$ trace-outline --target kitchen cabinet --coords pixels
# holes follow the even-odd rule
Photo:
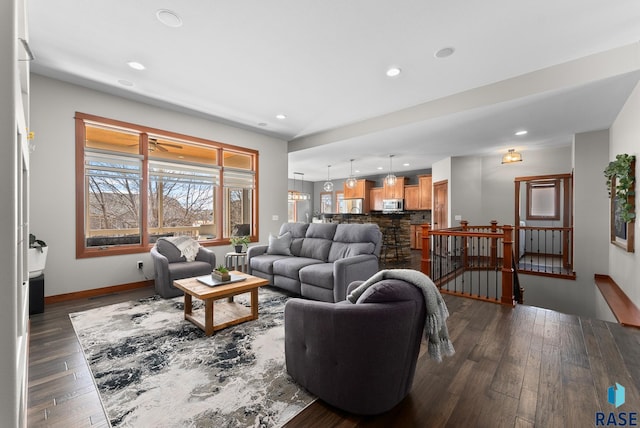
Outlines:
[[[423,210],[432,210],[432,174],[427,175],[419,175],[418,180],[419,184],[418,185],[419,191],[418,189],[419,196],[418,209]]]
[[[420,194],[419,193],[419,185],[408,185],[404,187],[404,210],[420,210],[419,198]]]
[[[406,177],[397,177],[395,184],[390,186],[386,182],[385,180],[384,184],[384,199],[404,199],[404,190],[406,179]]]
[[[376,211],[382,211],[383,208],[384,190],[381,186],[376,188],[371,188],[369,193],[370,197],[370,209]]]
[[[344,199],[368,199],[370,190],[373,185],[373,181],[361,179],[356,181],[356,185],[354,188],[350,188],[344,185]]]

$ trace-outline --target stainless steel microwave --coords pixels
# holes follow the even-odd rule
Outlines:
[[[387,213],[392,212],[402,212],[404,208],[403,199],[383,199],[382,206],[382,211]]]

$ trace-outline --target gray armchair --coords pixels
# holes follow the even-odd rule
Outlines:
[[[172,244],[160,238],[150,252],[154,264],[155,282],[155,289],[158,294],[165,298],[175,297],[183,294],[183,292],[173,286],[173,281],[186,278],[209,274],[215,269],[216,263],[216,257],[214,253],[205,247],[200,247],[197,255],[195,261],[187,262],[184,256],[181,256],[180,251]]]
[[[335,304],[294,298],[286,303],[284,312],[285,322],[285,353],[287,370],[296,382],[329,404],[351,413],[363,415],[373,415],[388,411],[404,399],[411,389],[424,328],[426,309],[422,292],[412,284],[397,279],[387,279],[370,286],[355,304],[344,301]],[[358,281],[350,284],[349,291],[362,282]]]

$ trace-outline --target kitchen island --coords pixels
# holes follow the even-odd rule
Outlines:
[[[410,249],[410,239],[412,216],[412,212],[389,213],[375,212],[371,212],[367,214],[322,214],[322,221],[328,223],[374,223],[378,225],[383,235],[382,246],[380,256],[380,262],[383,264],[401,263],[409,261],[411,256]]]

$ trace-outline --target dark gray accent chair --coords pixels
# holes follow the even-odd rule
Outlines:
[[[388,411],[402,401],[411,389],[424,330],[426,311],[423,293],[414,285],[398,279],[387,279],[370,286],[354,305],[347,300],[334,304],[295,298],[286,303],[284,312],[285,324],[285,354],[287,371],[296,382],[328,404],[354,414],[373,415]],[[362,282],[358,281],[349,285],[349,292]]]
[[[216,268],[216,256],[212,251],[204,247],[200,247],[195,261],[187,262],[185,257],[181,255],[179,250],[171,243],[161,238],[156,243],[150,252],[154,264],[155,284],[155,291],[164,298],[169,298],[183,295],[183,291],[178,289],[173,286],[173,281],[186,278],[210,274]]]
[[[271,285],[284,289],[311,299],[329,302],[337,302],[345,299],[347,286],[353,281],[367,279],[379,270],[378,258],[380,253],[382,234],[377,224],[283,223],[278,234],[282,236],[287,233],[291,234],[290,254],[269,254],[269,245],[258,245],[249,247],[247,254],[248,273],[268,280]]]

